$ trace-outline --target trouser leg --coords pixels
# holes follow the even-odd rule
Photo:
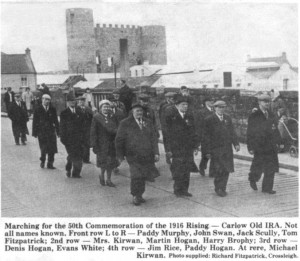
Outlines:
[[[17,135],[14,136],[15,142],[17,144],[19,144],[19,139],[21,138]]]
[[[267,171],[265,171],[264,174],[262,185],[262,191],[266,191],[266,192],[274,190],[273,189],[273,188],[275,172]]]
[[[207,168],[207,164],[209,159],[204,155],[202,155],[201,161],[199,167],[199,169],[204,170]]]
[[[131,178],[130,189],[131,187],[131,194],[134,196],[142,196],[142,195],[145,191],[145,179],[143,178]]]
[[[185,173],[182,179],[182,192],[184,193],[188,192],[190,180],[190,173],[188,172],[186,173]]]
[[[48,153],[48,164],[53,164],[54,162],[54,153]]]
[[[83,161],[85,162],[89,162],[90,160],[90,147],[88,145],[84,145],[83,150]]]
[[[43,164],[44,163],[46,159],[46,153],[43,151],[41,151],[41,155],[40,160]]]
[[[210,177],[214,177],[215,173],[214,160],[212,159],[210,159],[209,174]]]
[[[66,171],[69,171],[67,172],[71,171],[72,167],[72,161],[69,155],[67,157],[67,163],[65,167]]]
[[[74,158],[73,157],[72,162],[73,167],[72,174],[73,177],[80,176],[80,175],[82,168],[82,159],[80,158]]]
[[[26,135],[23,131],[20,136],[21,136],[21,142],[24,143],[27,139],[26,140]]]

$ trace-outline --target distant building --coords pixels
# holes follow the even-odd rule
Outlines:
[[[7,87],[11,87],[14,92],[19,91],[20,86],[24,89],[29,86],[34,91],[37,87],[37,73],[34,66],[31,56],[30,50],[28,47],[25,51],[25,54],[8,54],[1,52],[1,90],[4,91]]]
[[[165,27],[160,25],[138,26],[103,24],[94,26],[93,12],[91,9],[79,8],[66,9],[67,48],[68,52],[68,64],[70,73],[105,73],[114,71],[114,64],[117,64],[121,71],[123,67],[129,72],[130,67],[136,65],[140,65],[147,59],[150,64],[167,65],[166,37]]]
[[[148,61],[146,61],[142,64],[144,65],[136,65],[131,67],[130,70],[130,77],[145,77],[150,76],[161,71],[164,67],[164,65],[150,65]]]

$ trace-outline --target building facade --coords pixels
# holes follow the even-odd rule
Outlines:
[[[113,72],[115,63],[118,68],[121,62],[120,58],[122,54],[122,50],[126,52],[126,58],[129,63],[129,67],[142,64],[146,59],[150,64],[167,65],[166,40],[166,36],[165,27],[160,25],[140,26],[98,24],[94,27],[93,11],[91,9],[75,8],[66,10],[67,43],[69,72],[72,73],[97,73]]]
[[[25,54],[11,54],[1,53],[1,90],[4,91],[10,86],[14,92],[18,92],[20,88],[24,89],[29,86],[31,90],[35,90],[37,86],[37,75],[31,56],[30,49],[27,48],[25,51]]]

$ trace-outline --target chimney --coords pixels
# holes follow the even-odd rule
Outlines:
[[[285,60],[287,59],[286,52],[282,52],[282,59]]]
[[[28,47],[25,51],[25,54],[29,57],[31,58],[31,52],[29,48]]]

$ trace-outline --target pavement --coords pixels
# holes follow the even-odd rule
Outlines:
[[[41,169],[39,165],[39,148],[37,139],[27,135],[28,141],[27,146],[15,146],[10,121],[7,117],[1,117],[1,149],[1,207],[2,217],[298,217],[298,195],[299,191],[298,172],[287,168],[281,168],[280,172],[276,174],[274,189],[278,193],[272,196],[261,192],[261,182],[258,183],[259,191],[254,191],[250,188],[247,178],[251,162],[243,159],[235,159],[235,173],[230,174],[227,190],[228,196],[224,198],[219,197],[214,193],[213,179],[207,176],[203,177],[198,173],[191,173],[190,187],[189,191],[194,195],[190,198],[176,198],[173,193],[173,183],[169,167],[165,161],[163,147],[160,143],[161,158],[157,166],[161,174],[154,183],[147,182],[145,195],[146,203],[138,207],[133,205],[129,189],[130,185],[129,170],[127,163],[123,162],[120,168],[120,174],[111,176],[117,188],[103,187],[99,184],[99,169],[95,166],[96,160],[95,156],[91,151],[91,158],[92,164],[84,164],[82,171],[82,179],[67,178],[65,174],[66,151],[58,139],[58,153],[55,157],[55,164],[56,170]],[[199,164],[201,154],[195,156],[195,162]],[[30,133],[32,124],[30,120],[28,125]]]

